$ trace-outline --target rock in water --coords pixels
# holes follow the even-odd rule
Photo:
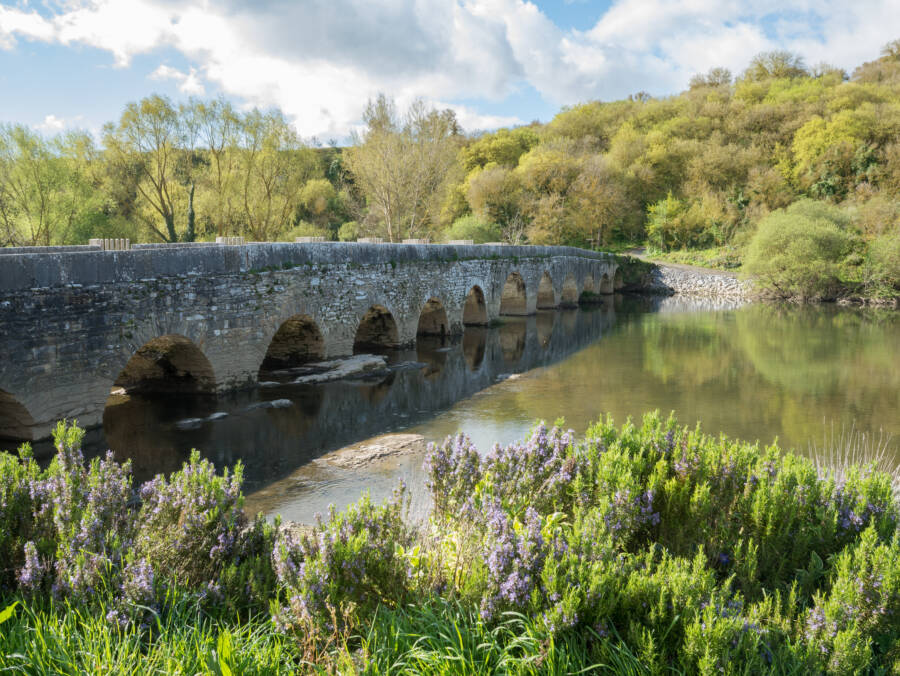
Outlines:
[[[427,445],[424,436],[417,434],[386,434],[349,446],[327,454],[315,461],[347,469],[356,469],[381,460],[425,451]]]

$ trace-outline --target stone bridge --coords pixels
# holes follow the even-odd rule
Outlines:
[[[531,315],[539,309],[571,306],[614,291],[619,282],[615,258],[609,255],[567,247],[334,243],[264,243],[235,246],[212,244],[139,246],[127,251],[99,251],[86,246],[29,252],[0,248],[0,439],[35,440],[47,437],[56,421],[66,417],[88,427],[100,424],[110,391],[135,389],[216,392],[255,386],[262,372],[361,352],[413,345],[418,335],[461,335],[465,326],[490,324],[502,315]]]

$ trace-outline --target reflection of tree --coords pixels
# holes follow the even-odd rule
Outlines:
[[[769,381],[796,393],[837,394],[851,395],[876,388],[897,391],[900,387],[900,371],[897,367],[897,353],[900,319],[888,317],[881,321],[865,312],[847,311],[818,307],[782,308],[767,306],[752,306],[735,315],[738,329],[734,334],[737,343],[753,364],[756,371]]]
[[[684,425],[702,421],[705,430],[768,443],[778,436],[783,446],[805,451],[810,441],[821,442],[825,423],[877,432],[881,428],[900,436],[900,370],[896,366],[900,317],[839,308],[750,306],[734,312],[669,314],[647,314],[621,320],[597,342],[560,363],[543,370],[538,377],[521,379],[514,388],[503,389],[480,401],[479,415],[505,420],[553,419],[561,414],[579,433],[592,421],[610,412],[618,421],[657,408],[665,413],[674,409]]]

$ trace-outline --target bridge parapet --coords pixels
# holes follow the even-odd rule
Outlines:
[[[0,258],[0,292],[71,285],[87,285],[129,282],[166,276],[222,275],[290,268],[300,266],[350,264],[358,266],[407,262],[451,262],[463,260],[529,259],[557,257],[573,257],[614,263],[613,255],[570,247],[490,245],[410,244],[376,244],[352,242],[254,243],[237,246],[226,246],[214,243],[154,244],[136,244],[128,251],[102,251],[97,248],[47,247],[37,252],[26,252],[21,248]]]

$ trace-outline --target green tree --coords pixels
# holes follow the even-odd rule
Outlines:
[[[375,101],[370,101],[364,114],[366,129],[363,134],[355,134],[353,146],[346,150],[346,165],[359,189],[364,194],[372,216],[383,228],[390,241],[418,235],[440,209],[439,198],[447,174],[455,162],[461,139],[459,126],[452,110],[439,111],[427,108],[421,100],[414,102],[401,120],[392,100],[381,94]]]
[[[242,147],[239,164],[242,204],[242,224],[245,232],[256,241],[267,241],[293,228],[295,220],[294,215],[301,202],[302,189],[317,171],[318,166],[314,152],[303,144],[296,132],[280,112],[263,113],[255,109],[244,117],[241,127]]]
[[[136,200],[134,215],[155,235],[165,242],[176,242],[187,233],[187,210],[185,200],[187,196],[179,183],[178,168],[180,146],[183,141],[183,131],[178,112],[167,97],[153,95],[135,103],[129,103],[117,123],[104,125],[103,138],[109,162],[117,171],[117,176],[132,181]],[[182,224],[178,229],[176,223]]]
[[[479,244],[487,242],[494,242],[500,240],[502,235],[500,228],[496,224],[487,222],[474,215],[470,214],[457,219],[451,227],[444,231],[443,238],[445,241],[456,240],[473,240],[474,244]]]
[[[241,117],[229,102],[220,98],[209,102],[192,100],[188,112],[195,120],[198,143],[207,157],[206,168],[198,177],[202,187],[200,207],[213,232],[219,236],[237,232],[241,218],[240,149],[238,145],[242,123]]]
[[[776,50],[759,53],[752,59],[750,64],[743,74],[743,78],[750,81],[760,81],[768,79],[806,77],[808,73],[802,56],[785,50]]]
[[[96,154],[90,137],[82,133],[72,133],[49,140],[22,125],[8,126],[0,125],[0,235],[4,244],[39,245],[61,244],[71,241],[73,230],[78,220],[90,206],[96,191],[89,179],[89,165],[95,161]]]

